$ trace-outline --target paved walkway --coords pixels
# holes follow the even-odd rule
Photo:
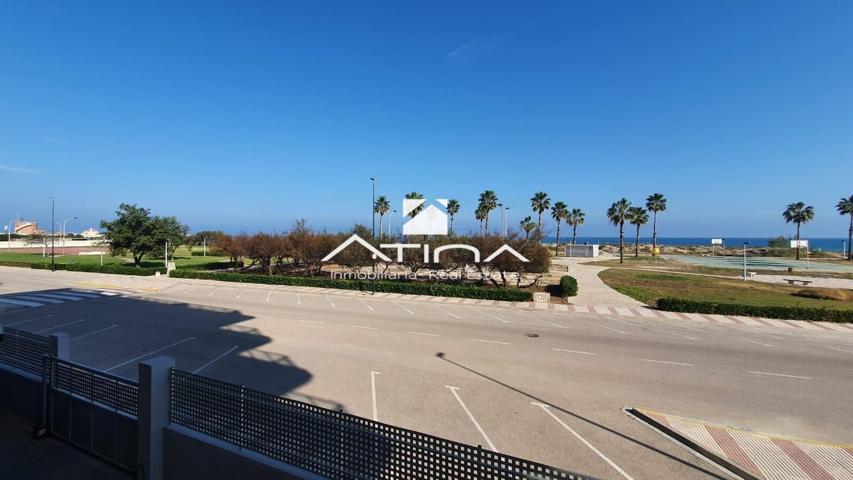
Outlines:
[[[570,303],[581,305],[606,305],[618,307],[641,307],[646,305],[641,302],[618,292],[607,285],[598,277],[598,273],[609,268],[599,266],[587,265],[588,262],[606,260],[613,257],[602,257],[596,258],[582,258],[552,257],[552,273],[559,274],[564,268],[568,267],[568,275],[575,277],[578,283],[578,295],[570,299]]]
[[[792,275],[773,275],[757,274],[752,280],[768,283],[788,285],[787,279],[793,279],[813,282],[808,286],[803,288],[815,287],[849,289],[853,289],[853,279],[811,277]]]
[[[699,447],[709,459],[731,470],[740,470],[759,479],[853,480],[853,445],[836,445],[764,434],[725,425],[719,425],[637,408],[641,420],[681,443],[685,440]]]

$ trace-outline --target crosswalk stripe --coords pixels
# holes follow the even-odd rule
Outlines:
[[[50,298],[58,299],[62,300],[79,301],[83,299],[77,296],[73,296],[68,294],[48,293],[40,293],[39,295]]]
[[[42,303],[38,303],[30,301],[16,300],[9,298],[0,298],[0,302],[5,304],[22,306],[33,307],[39,307],[45,305]]]
[[[37,295],[18,295],[13,298],[38,302],[43,302],[51,304],[58,304],[65,303],[61,300],[59,300],[41,296]]]

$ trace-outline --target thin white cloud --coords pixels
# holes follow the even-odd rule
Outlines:
[[[456,48],[447,55],[447,60],[462,63],[468,63],[488,53],[498,47],[508,38],[507,34],[501,35],[485,39],[475,39]]]
[[[32,174],[37,174],[41,171],[34,169],[28,168],[3,165],[0,165],[0,171],[15,173]]]
[[[63,138],[47,136],[43,137],[42,136],[40,140],[46,143],[57,144],[65,144],[66,142],[67,141]]]

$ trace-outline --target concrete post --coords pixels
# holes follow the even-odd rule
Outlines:
[[[170,373],[175,364],[174,358],[162,356],[147,360],[139,363],[138,376],[139,388],[138,411],[138,445],[137,478],[141,480],[163,480],[163,430],[169,423],[170,397]]]
[[[55,358],[63,360],[70,360],[70,339],[67,333],[55,333],[50,335],[50,354]]]

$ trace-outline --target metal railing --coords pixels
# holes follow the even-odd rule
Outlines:
[[[42,373],[42,362],[44,357],[50,353],[51,339],[47,337],[8,327],[4,327],[0,336],[0,363],[19,369],[40,377]]]
[[[589,478],[560,469],[437,437],[258,391],[178,370],[172,368],[170,411],[171,422],[332,479],[537,479],[541,480]]]
[[[63,360],[52,357],[44,357],[44,378],[51,389],[73,396],[85,401],[102,406],[113,411],[134,417],[138,416],[138,384],[131,380],[78,364],[67,360]]]

